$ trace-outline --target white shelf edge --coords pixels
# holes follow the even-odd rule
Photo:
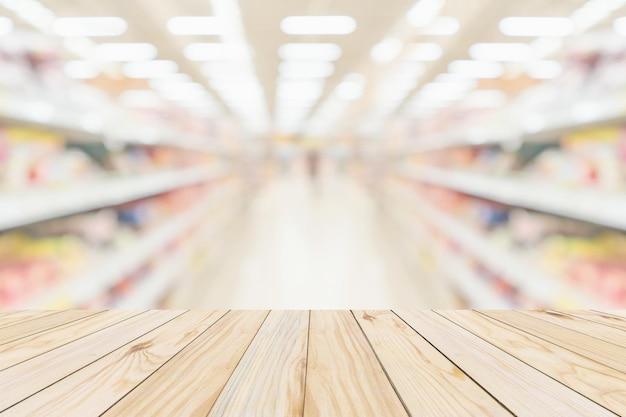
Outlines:
[[[534,300],[547,306],[552,306],[557,302],[567,301],[575,303],[582,308],[601,308],[602,306],[578,289],[573,288],[569,285],[536,269],[506,249],[497,246],[488,238],[445,213],[438,210],[421,199],[418,205],[415,201],[410,202],[416,211],[441,231],[453,240],[464,247],[466,251],[495,273],[499,274],[513,286]],[[415,196],[405,196],[409,199]]]
[[[519,178],[497,177],[474,173],[422,167],[404,170],[405,175],[414,180],[433,185],[440,186],[476,196],[500,202],[509,205],[527,208],[619,229],[626,230],[626,194],[588,189],[573,189],[534,180]]]
[[[3,230],[105,207],[112,206],[147,197],[216,178],[224,172],[221,168],[211,167],[195,167],[182,170],[176,170],[140,175],[135,177],[107,178],[96,180],[59,188],[41,188],[20,192],[0,193],[0,230]]]

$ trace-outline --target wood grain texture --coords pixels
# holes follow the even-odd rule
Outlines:
[[[469,416],[511,416],[510,412],[503,407],[486,392],[396,315],[389,311],[354,311],[355,316],[407,408],[413,416],[445,417],[452,416],[458,417]]]
[[[487,311],[482,313],[488,316],[502,321],[517,328],[572,351],[578,354],[589,358],[613,368],[621,372],[626,373],[626,346],[621,347],[614,344],[603,341],[595,337],[578,332],[516,311]]]
[[[308,367],[307,373],[304,417],[360,416],[407,416],[407,413],[385,374],[381,366],[351,313],[347,311],[311,311],[310,323]]]
[[[623,318],[612,315],[591,311],[577,310],[569,311],[565,311],[560,313],[570,315],[576,317],[583,318],[590,321],[626,331],[626,318]],[[597,331],[602,331],[599,327]]]
[[[93,315],[61,325],[55,328],[40,332],[33,335],[0,345],[0,370],[2,370],[39,355],[50,351],[61,346],[79,339],[87,335],[124,320],[140,313],[141,312],[117,311],[103,311]]]
[[[221,393],[208,417],[268,416],[301,417],[303,412],[305,376],[306,372],[309,311],[272,311],[267,318]]]
[[[523,311],[522,313],[581,333],[591,336],[609,343],[615,344],[619,346],[626,346],[626,332],[616,329],[599,326],[593,322],[555,311]]]
[[[0,319],[0,329],[6,327],[23,322],[46,316],[59,313],[61,311],[43,310],[23,310],[19,311],[7,311]]]
[[[486,316],[472,311],[441,311],[440,314],[504,351],[537,369],[619,415],[626,414],[626,375],[620,372],[563,348]]]
[[[189,345],[185,349],[139,385],[105,413],[103,417],[123,416],[182,417],[206,417],[210,411],[227,381],[269,312],[263,311],[231,311]]]
[[[459,367],[518,417],[550,416],[555,417],[590,417],[615,416],[612,412],[584,397],[553,379],[434,312],[426,311],[403,311],[398,313],[405,321]]]
[[[84,337],[78,340],[4,370],[0,372],[0,411],[4,410],[100,358],[183,313],[183,311],[154,311],[147,314],[141,314],[120,323]]]
[[[41,316],[0,329],[0,345],[15,340],[32,335],[45,330],[76,320],[96,314],[98,311],[76,310],[69,310],[67,311],[61,311],[55,314]]]
[[[187,312],[160,326],[85,367],[68,376],[61,381],[35,394],[0,414],[7,417],[27,416],[32,417],[81,417],[101,414],[191,342],[226,313],[212,310],[212,312]]]
[[[623,318],[626,318],[626,310],[597,310],[597,311],[602,313],[611,315]]]

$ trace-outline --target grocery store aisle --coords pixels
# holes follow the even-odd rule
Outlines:
[[[253,202],[240,229],[227,244],[233,248],[228,258],[223,260],[221,269],[211,274],[198,291],[196,305],[201,308],[272,309],[305,309],[431,307],[434,300],[428,286],[420,285],[421,277],[406,269],[401,261],[394,258],[384,228],[379,209],[364,189],[353,180],[345,177],[332,177],[324,179],[318,188],[313,188],[306,177],[295,175],[276,179],[267,185]]]

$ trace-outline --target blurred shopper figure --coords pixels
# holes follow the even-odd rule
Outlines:
[[[310,180],[315,192],[319,192],[319,174],[320,166],[319,168],[320,160],[320,155],[318,151],[314,149],[312,149],[307,152],[306,159],[307,170]]]

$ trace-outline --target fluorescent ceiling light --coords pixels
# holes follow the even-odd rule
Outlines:
[[[566,17],[507,17],[500,21],[499,26],[501,32],[506,35],[511,36],[534,37],[563,37],[572,34],[574,30],[574,25],[571,19]]]
[[[329,62],[307,62],[287,61],[281,63],[279,66],[279,73],[281,77],[288,78],[324,78],[332,75],[335,69],[333,64]]]
[[[544,61],[539,61],[529,62],[526,67],[526,73],[529,77],[537,79],[551,79],[558,78],[562,74],[563,68],[561,63],[557,61],[546,60]]]
[[[117,17],[63,17],[55,20],[53,26],[53,31],[57,36],[72,37],[76,36],[95,37],[101,37],[118,36],[124,34],[127,29],[127,23],[124,19]]]
[[[460,24],[458,20],[452,17],[444,16],[437,18],[430,24],[421,30],[421,35],[432,36],[448,36],[456,34],[460,28]]]
[[[462,79],[457,81],[451,82],[432,82],[424,85],[421,91],[444,92],[453,92],[462,91],[466,92],[476,87],[477,83],[475,79]]]
[[[204,98],[209,94],[205,91],[199,90],[172,90],[170,91],[159,91],[159,94],[164,98],[171,101],[181,101],[194,100]]]
[[[418,0],[417,2],[407,14],[407,19],[412,26],[422,28],[430,24],[439,14],[446,0]]]
[[[532,57],[533,51],[530,45],[523,43],[477,43],[470,47],[469,54],[472,59],[480,61],[492,61],[517,62],[526,61]]]
[[[65,64],[64,69],[65,74],[69,77],[75,79],[92,79],[98,77],[100,74],[100,70],[97,63],[89,61],[70,61]]]
[[[335,93],[339,99],[349,101],[355,100],[359,98],[363,95],[364,91],[364,86],[363,84],[351,81],[343,81],[336,86]]]
[[[563,40],[559,38],[542,37],[536,39],[531,43],[531,47],[534,49],[534,53],[535,57],[540,58],[545,58],[553,54],[559,50],[563,45]]]
[[[626,36],[626,17],[622,17],[617,19],[613,22],[613,27],[616,33],[622,36]]]
[[[475,90],[477,91],[470,92],[462,104],[466,107],[479,108],[496,108],[505,106],[508,102],[508,98],[506,94],[499,90]]]
[[[316,82],[306,82],[283,82],[278,85],[277,96],[282,99],[312,99],[319,98],[323,91],[324,83]]]
[[[606,19],[613,12],[601,7],[596,7],[594,2],[588,2],[582,7],[575,11],[572,15],[572,19],[575,25],[581,29],[584,30],[588,29]]]
[[[404,59],[411,61],[435,61],[439,59],[443,55],[443,50],[441,46],[435,43],[415,43],[410,45],[408,54],[405,55]]]
[[[164,104],[163,100],[154,90],[128,90],[119,95],[119,101],[122,106],[137,108],[150,108],[159,107]]]
[[[13,24],[12,20],[6,17],[0,17],[0,36],[6,35],[6,34],[10,33],[13,29]]]
[[[234,45],[221,43],[193,43],[186,46],[184,50],[184,54],[187,59],[194,61],[225,61],[227,60],[242,61],[249,59],[249,53],[248,49],[245,45],[241,44]]]
[[[285,60],[306,61],[304,60],[321,61],[333,61],[337,60],[341,57],[342,53],[341,47],[333,43],[289,43],[281,45],[278,52],[281,59]]]
[[[167,28],[170,33],[177,35],[219,35],[224,31],[224,27],[221,21],[216,16],[182,16],[170,18],[167,23]]]
[[[340,35],[352,33],[356,28],[356,22],[351,16],[291,16],[283,19],[280,25],[284,33],[292,35]]]
[[[124,65],[122,70],[125,76],[131,78],[155,78],[173,73],[177,73],[178,69],[176,62],[168,60],[154,60],[152,61],[141,61],[129,62]]]
[[[94,49],[94,55],[95,59],[102,61],[122,62],[125,61],[145,61],[154,59],[157,55],[157,49],[154,45],[147,43],[103,43],[98,45]]]
[[[393,38],[386,38],[372,47],[370,51],[370,56],[374,61],[383,63],[392,61],[402,52],[404,45],[400,40]]]
[[[500,78],[504,72],[504,66],[498,62],[480,61],[462,60],[458,60],[450,63],[448,67],[448,72],[451,73],[473,78]]]

